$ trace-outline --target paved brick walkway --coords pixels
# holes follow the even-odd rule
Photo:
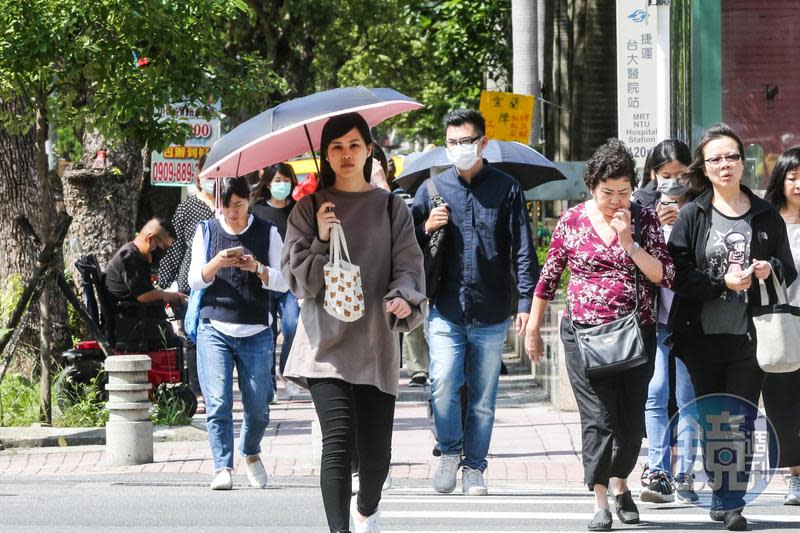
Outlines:
[[[541,400],[543,394],[528,377],[518,375],[502,378],[486,481],[500,485],[565,485],[577,489],[582,485],[583,473],[580,457],[580,425],[577,413],[556,411],[550,404]],[[196,417],[194,440],[155,442],[155,461],[149,464],[109,469],[104,463],[104,446],[8,449],[0,452],[0,477],[26,476],[119,475],[122,482],[130,473],[197,474],[212,475],[213,465],[201,418]],[[312,450],[312,422],[315,417],[312,403],[308,399],[297,401],[283,401],[271,407],[271,422],[262,444],[262,457],[269,474],[282,477],[319,475]],[[438,459],[432,456],[434,441],[427,412],[427,403],[419,400],[425,396],[423,389],[408,389],[404,382],[401,395],[412,399],[397,402],[394,432],[391,474],[394,480],[429,480],[438,464]],[[646,456],[640,456],[640,463],[630,476],[630,486],[636,490],[640,487],[639,478]],[[778,475],[770,485],[770,490],[785,491],[785,483]],[[239,463],[237,474],[244,475],[244,467]],[[235,417],[240,421],[241,414],[239,405]]]

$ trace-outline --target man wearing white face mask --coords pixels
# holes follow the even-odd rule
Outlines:
[[[512,315],[516,314],[516,328],[521,334],[525,330],[539,271],[532,240],[530,223],[522,188],[512,177],[489,164],[481,157],[486,144],[484,117],[475,110],[460,109],[450,112],[444,119],[447,151],[452,167],[431,179],[445,205],[433,207],[427,183],[419,187],[412,209],[418,241],[425,248],[432,232],[446,226],[441,277],[431,301],[429,321],[430,373],[433,411],[441,462],[432,482],[436,492],[449,493],[455,489],[457,469],[462,466],[462,490],[467,496],[486,495],[488,491],[483,476],[492,433],[502,350]],[[462,418],[461,390],[465,385],[467,393],[466,412]],[[512,309],[513,294],[516,289],[518,308]]]

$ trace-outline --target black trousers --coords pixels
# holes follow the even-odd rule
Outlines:
[[[603,379],[588,379],[585,374],[585,365],[575,342],[571,322],[565,318],[561,325],[561,337],[565,351],[567,371],[578,406],[582,428],[582,457],[585,475],[585,482],[591,491],[595,484],[608,486],[610,477],[627,478],[635,467],[641,447],[645,424],[644,414],[649,382],[654,372],[656,341],[656,325],[642,327],[643,338],[648,357],[647,363]]]
[[[745,417],[738,430],[752,433],[758,412],[757,407],[764,380],[764,374],[758,365],[755,355],[756,344],[751,335],[736,335],[716,334],[695,336],[690,339],[679,339],[680,354],[688,370],[698,399],[710,394],[726,394],[746,400],[749,404],[738,406],[700,400],[696,405],[702,426],[709,427],[710,416],[720,416],[720,410],[737,411]],[[722,480],[713,482],[712,509],[719,510],[742,509],[745,504],[744,497],[747,492],[736,487],[746,486],[751,468],[751,458],[746,458],[743,471],[735,472],[736,480],[731,479],[732,473],[722,473]],[[703,456],[706,471],[711,477],[721,470],[715,459],[704,452]],[[714,439],[708,440],[704,431],[701,439],[703,450],[712,449],[718,445]]]
[[[357,504],[358,510],[364,517],[376,513],[381,496],[381,488],[389,469],[391,456],[391,443],[394,417],[395,397],[369,385],[353,385],[337,379],[310,379],[308,381],[322,433],[322,454],[320,480],[322,496],[330,532],[349,532],[349,510],[352,483],[351,472],[351,463],[354,450],[357,446],[359,458],[359,489]]]
[[[770,467],[777,468],[800,466],[800,370],[789,373],[766,373],[762,394],[767,417],[774,427],[779,447],[779,456],[770,455]],[[775,449],[771,445],[769,450]]]

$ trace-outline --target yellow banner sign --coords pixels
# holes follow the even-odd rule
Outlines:
[[[529,140],[535,100],[534,96],[502,92],[482,91],[480,99],[480,110],[486,121],[486,136],[491,139],[507,141],[515,141],[527,144]]]

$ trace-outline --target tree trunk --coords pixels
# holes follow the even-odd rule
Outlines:
[[[538,0],[512,0],[512,18],[513,66],[513,92],[540,97],[539,67],[538,60]],[[537,98],[535,105],[534,115],[531,119],[531,133],[528,144],[538,144],[540,137],[540,132],[536,124],[535,116],[539,111],[541,103]]]
[[[105,140],[97,131],[84,134],[84,158],[73,165],[64,173],[64,197],[67,210],[73,218],[66,248],[68,271],[73,272],[73,280],[79,279],[74,269],[74,263],[81,254],[95,254],[103,268],[120,247],[131,240],[134,235],[139,199],[143,183],[142,147],[130,142],[107,147]],[[95,153],[104,148],[108,149],[105,165],[93,167]]]
[[[54,318],[60,295],[57,288],[55,273],[51,272],[46,279],[43,293],[39,301],[40,327],[40,420],[48,424],[52,422],[51,385],[51,372],[56,348],[54,330]],[[37,176],[39,187],[39,217],[37,231],[42,243],[46,241],[51,231],[54,212],[54,204],[50,189],[50,177],[46,144],[49,132],[47,96],[43,94],[39,99],[36,111],[35,134],[35,155]],[[62,262],[59,257],[57,264]]]

